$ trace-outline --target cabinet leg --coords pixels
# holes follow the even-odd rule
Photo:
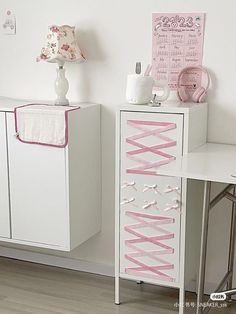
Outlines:
[[[184,288],[180,288],[179,291],[179,314],[184,314],[185,304],[185,292]]]
[[[203,312],[203,300],[204,296],[205,274],[206,262],[207,242],[208,228],[209,214],[210,194],[211,186],[211,182],[205,180],[204,185],[204,193],[203,210],[202,219],[201,240],[200,252],[199,271],[198,279],[197,298],[197,314],[202,314]]]
[[[118,305],[120,304],[120,279],[117,275],[115,278],[115,304]]]

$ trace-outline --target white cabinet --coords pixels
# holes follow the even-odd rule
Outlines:
[[[0,135],[1,133],[0,140],[0,237],[9,238],[10,238],[10,234],[9,203],[8,182],[8,177],[7,156],[7,152],[6,131],[6,127],[5,114],[0,112]]]
[[[0,167],[1,181],[4,185],[0,192],[0,241],[34,246],[66,251],[71,250],[98,232],[101,224],[100,205],[100,111],[99,105],[88,104],[83,106],[78,110],[69,112],[68,123],[69,127],[68,134],[68,145],[64,148],[60,148],[31,144],[26,144],[19,141],[15,135],[15,127],[14,114],[10,112],[0,112],[1,123],[0,152]]]
[[[45,146],[25,144],[19,141],[15,135],[15,124],[13,114],[8,113],[7,117],[9,160],[10,190],[11,200],[11,215],[12,239],[35,242],[45,244],[65,247],[69,242],[69,207],[67,201],[66,160],[66,149],[56,148]]]
[[[201,197],[193,203],[188,202],[187,192],[193,194],[195,189],[199,189],[201,194],[201,186],[197,183],[179,178],[158,175],[159,167],[167,167],[177,157],[202,144],[206,141],[207,110],[207,104],[188,104],[183,106],[173,105],[171,106],[156,108],[151,108],[144,106],[123,106],[118,110],[117,119],[117,162],[116,227],[116,303],[119,303],[119,278],[123,278],[179,288],[182,302],[184,288],[193,280],[196,273],[197,265],[196,258],[199,247],[198,227],[200,222],[200,208]]]

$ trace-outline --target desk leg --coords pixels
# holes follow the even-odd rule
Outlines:
[[[232,275],[229,280],[227,284],[227,290],[231,290],[232,288],[233,271],[234,265],[235,246],[236,228],[236,203],[234,202],[233,201],[232,208],[231,224],[230,235],[229,253],[228,262],[228,272],[232,272]],[[235,187],[234,185],[233,193],[235,196]],[[231,300],[231,296],[230,295],[228,299]]]
[[[201,240],[200,254],[199,271],[198,281],[197,298],[197,314],[202,314],[203,312],[203,302],[204,292],[205,276],[206,260],[207,244],[208,226],[209,214],[210,194],[211,186],[211,182],[205,180],[204,185],[204,193],[203,208],[202,219]]]

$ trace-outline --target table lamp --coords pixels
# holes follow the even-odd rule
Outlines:
[[[68,25],[56,26],[58,25],[49,26],[49,31],[47,37],[47,41],[46,46],[42,48],[40,56],[37,59],[37,61],[43,60],[49,62],[58,64],[57,73],[57,77],[55,83],[55,89],[57,96],[55,103],[55,105],[69,105],[69,101],[66,97],[69,87],[69,83],[65,76],[65,72],[64,65],[65,62],[83,62],[85,59],[79,47],[75,37],[75,28]]]

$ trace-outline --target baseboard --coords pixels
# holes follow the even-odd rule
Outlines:
[[[0,256],[15,259],[36,263],[46,265],[52,266],[69,269],[79,271],[92,273],[101,275],[110,276],[114,276],[114,266],[112,265],[105,264],[69,258],[54,256],[40,253],[25,251],[17,249],[2,247],[0,247]]]

